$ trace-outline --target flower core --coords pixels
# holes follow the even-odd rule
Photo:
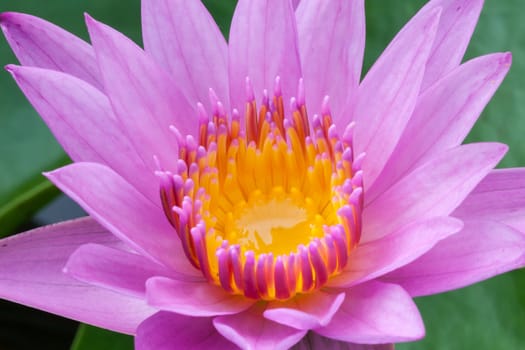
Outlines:
[[[244,118],[235,109],[229,119],[214,93],[210,93],[213,110],[211,119],[199,103],[199,130],[197,139],[191,136],[183,137],[176,129],[172,128],[178,140],[179,156],[176,173],[160,171],[162,201],[166,215],[178,234],[188,259],[211,282],[234,294],[241,294],[253,299],[286,300],[298,293],[307,293],[322,287],[330,277],[336,275],[346,266],[349,254],[359,240],[363,196],[362,187],[361,156],[354,160],[351,146],[352,126],[346,127],[341,138],[333,124],[326,97],[324,101],[321,116],[315,115],[310,126],[304,101],[304,88],[300,80],[297,97],[290,100],[290,116],[285,114],[279,79],[276,78],[274,93],[272,97],[264,90],[261,106],[257,109],[250,81],[246,80],[248,96]]]

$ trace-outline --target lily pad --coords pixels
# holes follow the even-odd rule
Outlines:
[[[493,349],[521,349],[524,341],[525,314],[523,290],[525,278],[525,269],[494,278],[467,288],[438,295],[420,298],[416,301],[423,316],[427,330],[426,336],[422,341],[414,343],[398,344],[396,350],[409,350],[424,349],[428,350]]]
[[[71,350],[84,350],[101,349],[124,350],[132,350],[134,341],[132,336],[117,333],[84,324],[79,327],[74,341],[71,347]]]

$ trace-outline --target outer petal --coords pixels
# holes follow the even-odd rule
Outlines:
[[[443,150],[459,145],[464,139],[504,78],[510,67],[511,53],[493,54],[474,59],[462,65],[437,83],[420,96],[414,112],[399,142],[379,178],[367,194],[369,200],[373,199],[415,166]]]
[[[443,152],[417,168],[372,202],[367,204],[363,216],[363,228],[362,241],[364,242],[376,239],[386,235],[407,223],[414,221],[418,221],[433,217],[449,215],[498,162],[503,156],[507,149],[505,145],[494,143],[477,143],[460,146]]]
[[[162,210],[153,204],[128,183],[109,168],[95,163],[76,163],[45,174],[53,183],[85,209],[89,214],[119,238],[131,245],[136,251],[152,258],[182,273],[196,274],[197,270],[192,267],[186,259],[176,233],[165,218]]]
[[[426,63],[434,37],[439,19],[440,11],[436,9],[431,11],[424,11],[409,22],[394,39],[367,74],[360,86],[353,111],[353,118],[356,122],[354,142],[356,154],[366,152],[367,156],[363,163],[362,168],[366,176],[365,186],[370,187],[383,168],[399,139],[414,109],[420,90],[420,85],[424,72]]]
[[[158,182],[152,170],[147,168],[133,147],[116,119],[106,96],[98,90],[85,82],[70,75],[54,71],[30,67],[22,67],[10,65],[8,69],[29,100],[42,117],[66,151],[74,161],[85,161],[101,163],[111,167],[120,174],[155,203],[159,202],[158,187]]]
[[[328,326],[314,330],[315,332],[323,336],[343,341],[367,344],[381,344],[416,340],[424,337],[424,326],[416,306],[410,296],[398,285],[375,282],[370,282],[347,290],[347,298]]]
[[[169,125],[174,124],[184,134],[190,134],[197,129],[192,117],[195,113],[186,98],[178,89],[181,86],[176,84],[167,73],[157,66],[155,62],[130,40],[111,28],[87,17],[86,21],[96,54],[99,66],[112,107],[122,126],[136,146],[146,164],[151,168],[155,167],[154,156],[158,157],[163,165],[168,166],[174,163],[174,156],[177,152],[177,144],[175,136],[169,131]]]
[[[274,302],[270,303],[268,308],[263,314],[266,318],[285,325],[298,329],[307,330],[327,325],[338,310],[345,298],[345,293],[334,294],[330,294],[319,291],[317,292],[298,296],[288,301],[282,302]]]
[[[265,305],[258,304],[248,310],[239,314],[216,317],[213,322],[218,332],[241,348],[246,350],[267,349],[283,350],[288,349],[299,341],[306,333],[306,331],[294,329],[271,321],[264,318],[262,314],[264,311]]]
[[[325,95],[330,95],[330,107],[336,123],[340,125],[338,119],[342,117],[342,110],[348,98],[356,93],[360,78],[365,44],[365,25],[364,0],[341,0],[325,1],[303,0],[296,11],[297,27],[300,47],[300,51],[307,103],[311,112],[320,113],[322,101]]]
[[[228,64],[228,51],[226,42],[215,22],[204,6],[200,1],[174,0],[147,0],[142,2],[142,22],[144,47],[162,66],[167,68],[192,101],[199,101],[208,104],[209,88],[213,88],[222,102],[227,105],[225,109],[229,110]]]
[[[139,297],[144,299],[146,291],[146,281],[153,276],[172,276],[176,278],[186,278],[191,280],[191,278],[175,273],[160,265],[140,255],[96,244],[85,244],[76,250],[69,258],[65,267],[64,271],[76,279],[104,288],[111,289],[129,295]]]
[[[342,274],[330,280],[329,286],[342,287],[348,287],[374,278],[396,269],[413,261],[430,250],[440,241],[458,232],[463,226],[462,222],[456,219],[448,217],[439,217],[428,220],[412,223],[381,239],[359,245],[351,254],[349,258],[349,263]]]
[[[259,1],[239,0],[232,21],[230,33],[229,50],[230,95],[232,102],[232,106],[241,111],[244,110],[247,97],[245,82],[246,77],[250,77],[254,89],[257,102],[261,101],[263,88],[272,93],[276,76],[280,76],[285,107],[289,108],[289,99],[296,94],[298,82],[301,77],[301,69],[297,39],[297,34],[295,18],[291,2],[287,0],[263,0]]]
[[[132,334],[140,322],[155,312],[140,299],[127,296],[80,282],[63,273],[62,270],[70,254],[80,245],[91,242],[113,246],[119,246],[119,241],[112,235],[90,218],[85,218],[39,228],[26,233],[0,240],[0,297],[9,300],[80,321],[119,332]]]
[[[464,229],[459,233],[439,243],[435,248],[412,263],[385,276],[384,280],[401,284],[412,296],[418,296],[438,293],[462,287],[525,265],[525,236],[511,227],[500,223],[487,221],[466,221]]]
[[[324,337],[319,335],[314,332],[309,332],[299,343],[294,346],[291,350],[316,350],[320,349],[341,350],[394,350],[394,344],[389,344],[369,345],[350,343],[336,340]]]
[[[485,177],[482,181],[452,214],[457,217],[464,219],[487,219],[501,222],[513,227],[525,234],[525,168],[517,168],[515,169],[501,169],[494,170]]]
[[[219,287],[212,285],[205,281],[197,282],[185,282],[163,277],[153,277],[147,281],[146,287],[148,304],[162,310],[175,312],[179,314],[202,317],[237,313],[247,309],[256,301],[241,296],[229,294]]]
[[[442,8],[442,14],[430,56],[427,65],[422,85],[422,91],[460,64],[469,42],[479,17],[483,4],[483,0],[431,0],[425,7],[425,9]]]
[[[57,26],[42,19],[25,14],[10,12],[0,13],[0,25],[13,51],[22,65],[39,67],[68,73],[81,79],[100,89],[103,89],[93,50],[91,46],[77,37]]]
[[[138,327],[135,339],[135,349],[140,350],[172,350],[181,349],[204,350],[212,349],[221,350],[233,350],[238,348],[218,333],[213,326],[211,318],[193,317],[189,317],[167,312],[159,312],[146,320]]]

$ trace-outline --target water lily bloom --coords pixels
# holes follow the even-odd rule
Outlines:
[[[0,241],[0,297],[115,331],[134,335],[136,349],[212,348],[275,349],[292,348],[391,349],[393,343],[417,340],[424,336],[424,326],[412,298],[455,289],[525,265],[525,168],[493,170],[508,149],[500,143],[461,144],[511,65],[511,53],[495,53],[460,63],[482,7],[482,0],[432,0],[417,13],[395,37],[361,81],[365,35],[364,0],[239,1],[233,18],[228,44],[201,2],[180,0],[142,0],[143,49],[113,29],[86,15],[91,45],[41,19],[18,13],[0,14],[1,28],[22,65],[6,67],[75,163],[44,174],[89,213],[89,217],[44,227]]]

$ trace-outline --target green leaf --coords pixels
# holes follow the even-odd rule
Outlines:
[[[417,304],[423,316],[427,330],[426,337],[420,342],[401,344],[396,345],[397,350],[423,349],[428,350],[453,350],[474,349],[478,350],[491,349],[521,349],[523,345],[525,324],[525,299],[523,295],[525,280],[525,270],[521,270],[492,279],[461,290],[417,299]]]
[[[71,347],[71,350],[89,350],[98,349],[105,350],[103,349],[120,350],[133,350],[133,337],[131,336],[117,333],[91,326],[83,324],[79,326],[78,331]]]
[[[224,36],[228,39],[231,20],[235,6],[237,2],[236,0],[224,0],[220,1],[214,0],[203,0],[203,2],[211,14],[221,30]]]
[[[7,235],[27,220],[27,218],[32,217],[36,212],[53,198],[60,193],[58,189],[39,175],[22,184],[20,188],[13,192],[8,201],[4,205],[0,206],[0,238]]]
[[[403,26],[417,11],[426,1],[421,0],[401,1],[365,0],[366,24],[366,48],[363,69],[363,73],[367,71],[398,32]]]

